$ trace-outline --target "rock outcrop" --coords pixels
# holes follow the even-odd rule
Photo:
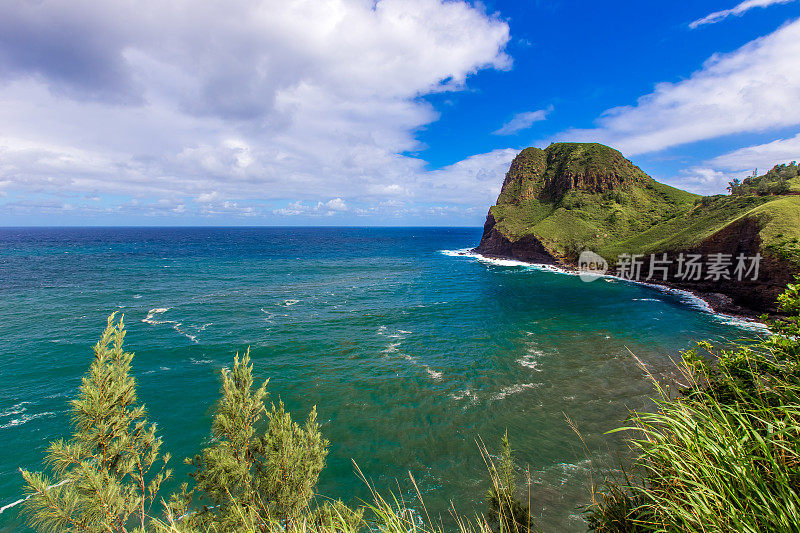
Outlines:
[[[766,241],[776,233],[770,229],[777,215],[768,216],[773,198],[701,197],[658,183],[614,149],[598,144],[558,143],[544,149],[526,148],[514,159],[504,181],[497,203],[488,213],[481,240],[475,251],[484,255],[575,268],[580,251],[592,250],[606,258],[610,265],[615,265],[619,254],[637,254],[641,256],[642,282],[649,275],[651,256],[662,260],[665,253],[670,265],[666,282],[658,275],[648,281],[693,291],[719,311],[748,315],[776,312],[775,299],[800,270],[800,263],[774,253]],[[731,268],[731,279],[720,278],[680,279],[679,262],[680,255],[699,254],[705,259],[720,253],[734,263],[739,256],[761,256],[757,280],[751,275],[739,280]],[[788,237],[800,237],[800,227],[792,229],[796,234]]]

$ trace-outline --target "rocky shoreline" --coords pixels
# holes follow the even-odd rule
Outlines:
[[[658,280],[632,281],[687,292],[705,301],[714,312],[752,320],[767,315],[777,314],[776,298],[794,278],[791,270],[773,258],[763,257],[760,262],[758,280],[725,280],[711,281],[704,279],[694,281],[677,281],[677,258],[679,254],[700,254],[704,256],[720,253],[728,254],[732,257],[742,254],[753,256],[760,253],[760,244],[756,233],[747,227],[738,227],[725,235],[717,235],[698,248],[668,252],[668,257],[672,262],[666,281]],[[578,264],[564,257],[557,257],[548,251],[547,247],[532,234],[512,242],[495,228],[495,221],[491,213],[487,217],[481,242],[473,251],[487,258],[508,259],[539,265],[551,265],[568,272],[579,273]],[[650,272],[650,256],[643,258],[642,272]]]
[[[762,319],[765,313],[745,308],[735,304],[731,297],[719,292],[701,292],[680,284],[655,280],[644,281],[627,279],[611,274],[605,274],[600,277],[646,286],[664,292],[687,295],[696,301],[701,302],[706,311],[761,326],[765,325]],[[577,266],[558,262],[541,262],[525,260],[518,257],[483,253],[477,247],[461,252],[457,252],[453,255],[476,256],[490,260],[500,260],[513,261],[540,268],[577,276],[583,273]]]

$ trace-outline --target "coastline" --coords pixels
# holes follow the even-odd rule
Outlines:
[[[610,274],[598,274],[596,278],[614,282],[624,282],[644,286],[661,292],[678,296],[687,304],[729,323],[740,327],[765,333],[769,331],[765,323],[758,319],[754,313],[748,314],[747,310],[726,302],[724,296],[711,293],[703,293],[680,287],[668,282],[643,281],[633,280]],[[572,266],[567,265],[530,262],[504,256],[477,253],[476,248],[465,248],[457,250],[440,250],[440,253],[453,257],[469,257],[485,263],[511,267],[518,266],[565,275],[578,276],[583,272]]]

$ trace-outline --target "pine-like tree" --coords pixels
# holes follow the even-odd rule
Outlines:
[[[253,388],[252,366],[248,350],[240,360],[237,353],[232,370],[222,372],[222,397],[218,405],[212,427],[213,444],[189,461],[197,468],[192,475],[196,485],[191,493],[186,486],[172,501],[173,514],[178,515],[190,509],[194,493],[211,504],[188,515],[187,521],[197,526],[225,531],[232,531],[253,527],[266,531],[277,525],[288,530],[294,528],[303,514],[308,510],[320,472],[324,468],[328,441],[321,436],[314,407],[303,427],[299,426],[285,410],[282,401],[267,412],[265,405],[267,380],[257,389]],[[268,420],[266,431],[260,435],[258,426],[265,414]]]
[[[51,443],[45,461],[53,472],[54,478],[22,470],[29,496],[24,505],[30,524],[41,532],[114,532],[121,533],[144,532],[149,520],[148,515],[162,483],[172,472],[165,467],[170,455],[160,456],[161,439],[155,435],[155,426],[147,423],[145,407],[137,404],[136,381],[130,374],[133,353],[123,351],[125,332],[122,318],[116,324],[111,314],[101,339],[94,347],[94,358],[87,375],[83,378],[78,398],[72,401],[73,437],[67,441],[61,440]]]
[[[501,446],[497,466],[493,461],[489,461],[490,476],[492,485],[487,496],[489,505],[487,521],[492,530],[498,533],[529,533],[533,531],[533,522],[528,505],[520,501],[516,496],[516,468],[506,430],[501,440]]]

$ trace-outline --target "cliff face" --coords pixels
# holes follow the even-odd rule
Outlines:
[[[750,315],[775,311],[775,299],[800,269],[800,259],[776,251],[776,241],[794,243],[800,235],[800,198],[784,196],[701,197],[657,182],[615,150],[599,144],[557,143],[545,149],[527,148],[516,157],[506,175],[497,203],[489,210],[480,243],[475,251],[485,255],[574,268],[580,251],[591,250],[603,256],[613,268],[620,254],[642,254],[644,278],[650,271],[650,253],[661,257],[665,252],[672,263],[666,284],[701,293],[716,309]],[[682,254],[701,254],[704,258],[721,253],[733,257],[763,255],[757,279],[729,280],[721,279],[679,280],[677,259]]]
[[[538,264],[558,264],[559,262],[535,236],[531,235],[524,236],[513,242],[511,241],[495,228],[496,222],[493,216],[490,212],[485,222],[483,235],[479,245],[475,250],[483,255],[490,256],[512,258]]]
[[[504,181],[498,203],[506,202],[516,204],[534,198],[556,202],[572,189],[596,193],[602,193],[616,189],[625,188],[637,183],[643,183],[650,179],[646,174],[622,156],[620,152],[596,143],[556,143],[546,149],[526,148],[514,159]]]

